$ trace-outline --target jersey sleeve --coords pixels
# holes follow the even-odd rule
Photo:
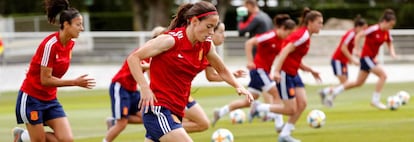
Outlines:
[[[375,26],[371,26],[365,30],[364,29],[364,34],[367,35],[368,35],[378,30],[379,29],[379,25],[373,25]]]
[[[393,39],[390,32],[388,30],[387,34],[388,38],[387,38],[386,42],[389,43],[393,41]]]
[[[292,40],[293,45],[296,47],[300,46],[301,45],[307,41],[310,37],[309,33],[307,30],[300,36],[297,37],[299,38]]]
[[[355,36],[355,32],[351,31],[353,32],[348,33],[345,37],[343,44],[344,45],[346,45],[346,47]]]
[[[40,54],[40,65],[46,67],[52,67],[54,62],[56,58],[56,52],[54,47],[53,49],[54,43],[55,42],[50,42],[51,41],[47,42],[47,43],[43,45],[42,44],[40,48],[43,48],[43,51],[42,51],[37,54]]]
[[[270,39],[276,36],[275,32],[269,32],[256,36],[257,42],[260,43]]]

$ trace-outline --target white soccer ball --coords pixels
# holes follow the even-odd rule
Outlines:
[[[310,111],[307,116],[307,123],[308,123],[310,127],[315,128],[322,128],[320,127],[324,126],[326,120],[326,116],[324,112],[320,110],[315,109],[311,111]]]
[[[408,92],[404,91],[399,91],[396,95],[400,98],[402,105],[404,105],[408,103],[410,99],[410,94]]]
[[[220,128],[216,130],[213,134],[211,138],[211,142],[233,142],[234,140],[233,134],[227,129],[221,128]]]
[[[389,96],[387,99],[387,104],[388,108],[390,108],[392,110],[397,110],[402,104],[402,102],[399,96],[393,95],[394,96]]]
[[[231,121],[234,124],[240,124],[244,122],[245,122],[246,118],[246,115],[244,111],[240,109],[235,109],[237,110],[234,110],[229,113]]]

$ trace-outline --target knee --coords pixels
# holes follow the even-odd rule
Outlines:
[[[292,115],[296,113],[298,109],[297,108],[296,106],[291,106],[287,108],[287,115]]]
[[[386,80],[387,79],[387,75],[385,74],[383,74],[378,77],[382,80]]]
[[[115,125],[115,127],[121,128],[122,129],[126,128],[126,127],[128,123],[128,119],[124,118],[123,118],[119,120],[118,119]]]
[[[67,136],[63,136],[57,137],[57,138],[59,142],[73,142],[74,140],[73,136],[69,135],[65,135]]]
[[[205,131],[205,130],[209,129],[210,125],[210,122],[207,118],[207,120],[205,120],[201,122],[200,122],[198,126],[199,126],[199,130],[201,131]]]

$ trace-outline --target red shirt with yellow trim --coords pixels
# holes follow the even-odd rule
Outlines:
[[[167,33],[175,39],[175,45],[168,50],[156,56],[152,57],[150,68],[150,87],[158,101],[155,105],[166,107],[168,109],[174,114],[183,118],[185,107],[188,101],[192,81],[197,74],[206,68],[207,64],[206,60],[207,60],[206,56],[211,47],[211,39],[209,39],[204,42],[198,42],[193,45],[188,39],[186,33],[186,27],[181,27],[170,31]]]
[[[379,25],[378,24],[371,26],[362,32],[366,33],[364,34],[366,35],[364,44],[362,50],[361,57],[363,57],[367,56],[373,58],[375,58],[378,53],[380,46],[385,42],[386,42],[390,43],[392,40],[392,38],[388,30],[385,31],[380,29]]]

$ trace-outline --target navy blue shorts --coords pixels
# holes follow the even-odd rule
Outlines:
[[[196,100],[194,99],[190,96],[189,97],[188,102],[186,106],[186,109],[190,109],[192,107],[196,104],[197,104]]]
[[[287,74],[283,71],[281,71],[281,80],[277,85],[280,97],[284,100],[295,98],[295,88],[300,87],[304,87],[304,85],[299,75],[294,76]]]
[[[342,63],[338,60],[333,60],[335,59],[331,60],[331,64],[334,74],[334,75],[338,76],[342,76],[343,75],[348,76],[348,69],[347,64],[343,63]]]
[[[360,69],[365,71],[370,72],[371,69],[375,67],[377,63],[370,57],[366,56],[361,58],[360,59]]]
[[[129,91],[125,89],[118,83],[111,83],[110,88],[111,107],[112,113],[113,118],[118,119],[122,117],[126,118],[130,115],[136,115],[138,111],[139,113],[138,105],[140,98],[140,92],[138,91]]]
[[[182,118],[178,117],[178,116],[171,113],[171,111],[161,106],[155,106],[154,111],[155,112],[149,111],[147,112],[149,113],[144,113],[143,116],[143,123],[146,130],[146,138],[150,139],[155,142],[159,142],[160,137],[161,137],[171,131],[180,128],[182,128],[181,122]]]
[[[250,82],[248,85],[248,90],[253,93],[257,94],[261,94],[263,91],[266,92],[270,90],[276,83],[271,79],[270,78],[268,73],[262,69],[257,69],[253,70],[250,70]]]
[[[58,101],[59,100],[55,99],[50,101],[43,101],[30,96],[26,93],[20,90],[18,93],[18,97],[16,103],[16,107],[15,111],[17,123],[18,124],[28,123],[34,125],[43,123],[44,125],[46,121],[58,118],[65,117],[66,117],[66,115],[61,105]]]

